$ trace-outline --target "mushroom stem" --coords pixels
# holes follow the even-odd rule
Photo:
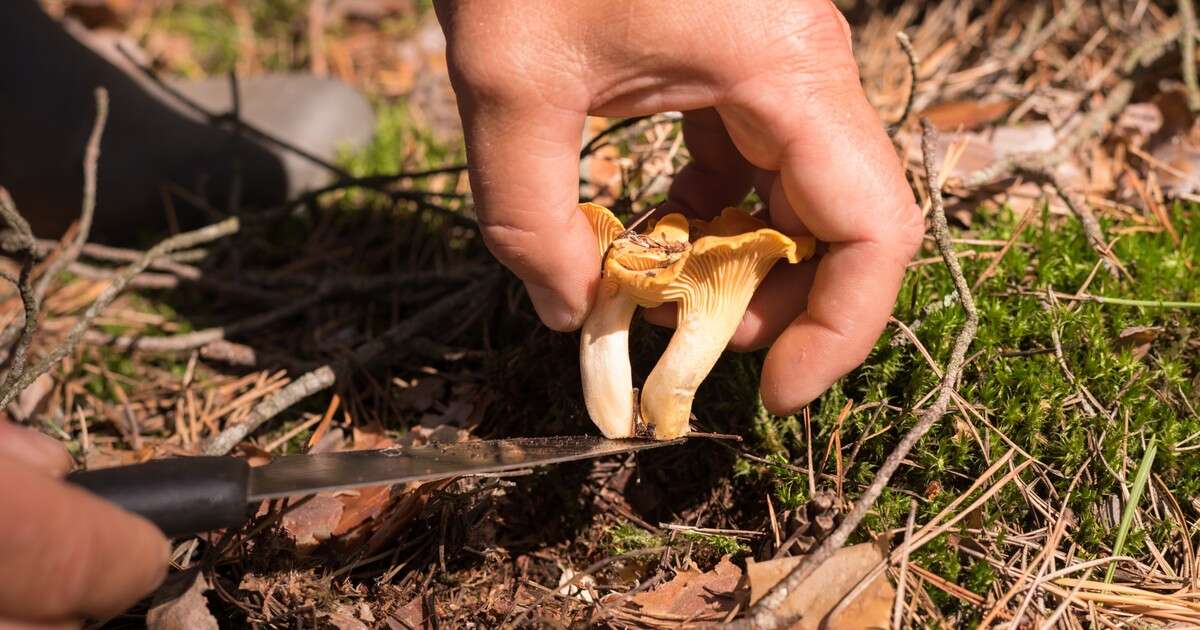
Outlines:
[[[653,425],[655,438],[661,440],[675,439],[688,433],[692,405],[697,389],[713,368],[735,332],[758,284],[751,281],[734,285],[737,289],[725,293],[721,300],[706,300],[701,304],[680,303],[676,329],[665,351],[645,382],[641,397],[641,411],[647,424]]]
[[[605,436],[610,439],[632,437],[635,429],[634,394],[628,350],[628,334],[631,321],[637,305],[629,295],[613,282],[602,281],[593,310],[583,326],[580,347],[580,364],[585,403],[590,417]]]

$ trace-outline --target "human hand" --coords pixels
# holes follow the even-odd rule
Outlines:
[[[878,116],[864,96],[851,50],[849,27],[830,0],[706,0],[543,3],[538,0],[447,0],[434,3],[448,40],[448,57],[465,129],[473,194],[484,238],[492,252],[524,281],[539,316],[551,329],[573,330],[586,318],[599,277],[600,261],[591,227],[577,208],[580,139],[586,115],[629,116],[683,110],[683,133],[694,161],[681,170],[669,191],[668,209],[706,218],[742,201],[753,187],[767,203],[770,223],[787,234],[810,234],[829,245],[825,254],[814,263],[777,266],[759,289],[730,345],[736,350],[771,346],[763,369],[761,393],[769,411],[791,413],[823,392],[832,382],[862,362],[887,323],[905,269],[923,236],[923,219]],[[648,311],[650,320],[670,324],[670,313]]]
[[[58,443],[33,431],[0,421],[0,528],[0,627],[40,629],[78,627],[84,618],[104,619],[123,611],[156,587],[166,574],[169,545],[158,529],[147,521],[57,479],[73,465],[69,457]]]

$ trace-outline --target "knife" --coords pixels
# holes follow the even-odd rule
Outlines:
[[[71,473],[66,480],[155,523],[169,538],[244,525],[252,516],[261,500],[413,481],[425,481],[514,470],[638,451],[684,442],[641,439],[614,440],[591,436],[542,438],[520,438],[374,450],[284,456],[260,467],[251,467],[245,460],[231,456],[201,456],[160,459],[138,464]]]

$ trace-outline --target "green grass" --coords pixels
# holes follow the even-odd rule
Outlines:
[[[629,523],[609,527],[606,533],[610,550],[614,554],[622,554],[637,550],[669,545],[681,550],[692,544],[692,552],[713,561],[725,556],[736,556],[748,553],[751,549],[736,538],[730,536],[697,532],[678,532],[676,536],[656,535]]]
[[[1200,399],[1199,313],[1193,309],[1062,302],[1053,307],[1026,291],[1076,293],[1098,260],[1075,221],[1043,216],[1045,227],[1031,227],[974,296],[982,319],[958,392],[1001,433],[1052,470],[1045,475],[1056,495],[1030,469],[1020,477],[1057,510],[1074,476],[1083,469],[1084,479],[1074,487],[1067,502],[1079,523],[1067,533],[1084,557],[1110,553],[1118,532],[1098,511],[1129,481],[1152,438],[1160,445],[1153,469],[1183,506],[1200,491],[1200,451],[1176,451],[1175,445],[1200,430],[1200,420],[1184,401]],[[928,520],[963,491],[1009,447],[1000,436],[972,416],[952,410],[909,456],[914,465],[902,467],[865,524],[872,532],[903,526],[912,496],[921,496],[918,521]],[[1114,250],[1133,275],[1133,280],[1110,278],[1102,269],[1087,291],[1096,295],[1154,301],[1200,302],[1200,207],[1176,206],[1172,218],[1183,240],[1177,247],[1164,232],[1123,235]],[[817,471],[844,403],[886,403],[909,411],[939,380],[912,344],[894,342],[902,333],[890,326],[863,366],[841,380],[812,406],[813,444]],[[721,416],[737,408],[753,420],[750,445],[757,454],[803,467],[807,457],[802,423],[796,418],[774,418],[758,412],[731,392],[756,378],[757,357],[727,356],[696,404],[702,418],[720,426]],[[964,319],[943,265],[926,265],[910,271],[898,299],[895,317],[911,325],[920,320],[916,334],[936,360],[944,362]],[[859,448],[845,475],[846,493],[851,500],[869,482],[902,433],[916,421],[909,412],[867,410],[850,414],[840,428],[844,457]],[[952,549],[942,539],[918,551],[913,560],[981,594],[996,576],[990,567]],[[1004,522],[1026,530],[1045,524],[1011,483],[984,506],[973,526],[996,530]],[[742,462],[738,479],[747,486],[766,484],[780,504],[791,507],[804,500],[807,480],[782,466]],[[1059,328],[1066,364],[1106,410],[1088,416],[1052,351],[1051,327]],[[974,238],[1007,239],[1019,217],[1007,210],[977,218]],[[1155,525],[1144,531],[1132,526],[1124,552],[1144,550],[1147,537],[1162,548],[1179,536],[1171,527]],[[1120,334],[1134,325],[1162,327],[1145,358],[1138,358]],[[990,260],[966,258],[962,260],[968,282],[978,278]],[[832,457],[822,472],[835,474]],[[892,428],[858,445],[890,424]],[[982,447],[971,427],[984,439]]]

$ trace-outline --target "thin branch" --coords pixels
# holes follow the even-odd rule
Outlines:
[[[897,41],[907,56],[910,72],[910,85],[905,106],[900,118],[888,130],[889,136],[893,137],[904,127],[911,115],[916,97],[919,83],[919,59],[908,35],[902,31],[896,34]]]
[[[909,559],[911,551],[911,544],[917,509],[917,504],[914,499],[910,504],[910,508],[905,530],[905,544],[901,554],[896,594],[894,602],[892,620],[892,627],[898,629],[902,627],[905,594]]]
[[[46,356],[32,369],[24,373],[12,383],[5,383],[5,387],[0,393],[0,407],[4,407],[37,378],[48,371],[60,360],[74,350],[95,318],[117,297],[133,277],[145,270],[153,261],[177,250],[197,246],[236,233],[241,226],[236,218],[232,218],[194,231],[179,234],[163,241],[144,253],[141,259],[121,269],[109,284],[76,322],[69,332],[65,341]]]
[[[33,299],[40,308],[52,281],[77,260],[90,235],[96,203],[97,172],[101,141],[107,122],[109,111],[109,96],[106,88],[100,87],[95,89],[96,111],[95,121],[85,148],[83,171],[83,192],[80,215],[74,240],[69,246],[51,261],[38,280],[33,290]],[[0,347],[4,347],[11,343],[21,329],[26,329],[22,334],[32,334],[32,327],[27,320],[29,308],[22,319],[13,322],[0,333]],[[35,241],[34,247],[40,249],[40,242]],[[18,351],[14,350],[14,366]]]
[[[773,588],[748,612],[747,616],[727,627],[759,630],[779,627],[789,621],[778,617],[775,612],[809,576],[843,546],[874,504],[896,471],[915,445],[946,414],[956,382],[960,378],[965,362],[965,355],[978,329],[978,315],[970,289],[955,254],[945,216],[944,205],[934,163],[934,128],[928,120],[922,120],[922,144],[927,183],[932,200],[932,223],[938,247],[948,268],[967,318],[956,340],[935,400],[920,416],[917,422],[899,442],[880,468],[872,482],[834,532],[794,568],[788,576]]]
[[[35,240],[28,223],[19,212],[8,192],[0,186],[0,216],[12,228],[18,240],[21,262],[19,277],[13,278],[5,274],[5,278],[14,284],[19,292],[23,307],[23,323],[20,327],[20,335],[12,355],[11,365],[0,388],[7,390],[24,371],[27,353],[36,328],[40,302],[32,285],[32,272],[37,261]],[[13,330],[17,329],[14,321]]]
[[[346,378],[355,368],[372,364],[396,348],[457,312],[487,293],[486,289],[494,279],[494,274],[488,273],[479,280],[442,299],[355,349],[350,356],[321,366],[303,375],[255,406],[247,419],[226,429],[210,441],[204,449],[206,454],[215,455],[226,454],[261,425],[309,396],[329,388],[340,378]]]
[[[1182,72],[1187,91],[1187,98],[1189,109],[1194,112],[1200,110],[1200,83],[1197,79],[1196,58],[1195,50],[1196,40],[1196,19],[1195,8],[1192,0],[1179,0],[1179,9],[1181,25],[1180,39],[1182,63]]]

